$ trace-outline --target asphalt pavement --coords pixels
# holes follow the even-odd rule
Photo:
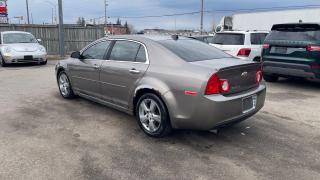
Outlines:
[[[149,138],[140,130],[134,118],[123,113],[83,99],[65,100],[59,94],[54,74],[54,65],[57,61],[51,61],[45,66],[34,65],[22,66],[14,66],[0,69],[0,179],[33,179],[73,179],[77,180],[86,179],[93,180],[146,179],[150,180],[165,179],[190,179],[194,180],[229,179],[245,180],[256,179],[275,179],[320,180],[320,84],[298,80],[284,79],[277,83],[268,83],[268,89],[266,105],[258,114],[244,122],[234,126],[220,130],[218,134],[206,132],[183,130],[176,131],[168,137],[160,139]]]

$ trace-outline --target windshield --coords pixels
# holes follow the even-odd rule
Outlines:
[[[9,33],[7,34],[3,34],[3,44],[7,44],[22,43],[37,43],[37,41],[33,35],[25,33]]]
[[[312,31],[306,30],[299,30],[301,31],[294,30],[292,31],[289,30],[285,31],[272,31],[268,37],[267,36],[267,40],[281,40],[300,41],[320,41],[320,30],[310,30]]]
[[[244,45],[244,41],[245,37],[244,34],[240,34],[226,33],[217,33],[213,38],[213,44],[230,45]]]
[[[189,40],[176,40],[178,41],[172,40],[167,40],[159,41],[159,43],[163,45],[165,47],[184,60],[188,62],[200,61],[207,60],[216,59],[227,58],[232,57],[222,51],[215,48],[214,47],[196,40],[190,40],[192,39]]]

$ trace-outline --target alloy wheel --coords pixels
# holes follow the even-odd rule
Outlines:
[[[59,88],[61,92],[62,95],[64,96],[68,96],[70,93],[70,83],[66,74],[64,73],[62,73],[59,78]]]
[[[155,101],[151,99],[145,99],[140,103],[139,108],[139,118],[142,125],[145,130],[151,133],[158,131],[161,126],[161,113],[160,108],[156,101]]]

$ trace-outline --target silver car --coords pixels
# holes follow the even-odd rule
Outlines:
[[[56,76],[61,95],[65,98],[72,98],[77,95],[114,108],[136,116],[141,129],[149,136],[161,137],[166,135],[175,129],[214,130],[247,119],[259,111],[264,105],[266,93],[266,85],[262,81],[261,64],[239,60],[207,44],[194,40],[177,36],[129,36],[109,37],[98,40],[89,45],[79,52],[74,52],[69,59],[61,61],[56,65]]]
[[[38,40],[31,34],[27,32],[15,31],[6,31],[0,33],[1,40],[0,49],[0,64],[1,66],[5,66],[9,64],[22,63],[33,63],[46,64],[47,62],[47,54],[46,50],[43,46],[39,44],[39,40]]]

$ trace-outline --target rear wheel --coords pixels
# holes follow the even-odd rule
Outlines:
[[[2,57],[0,57],[0,63],[1,67],[6,67],[7,65]]]
[[[42,62],[41,61],[40,65],[46,65],[47,64],[47,60]]]
[[[263,77],[265,81],[270,82],[277,82],[279,78],[279,76],[273,75],[269,75],[263,74]]]
[[[167,113],[167,109],[164,104],[159,97],[153,94],[149,93],[140,97],[136,107],[136,114],[138,122],[139,125],[146,135],[153,137],[163,137],[169,134],[172,130],[168,112]]]
[[[69,99],[74,98],[75,96],[73,91],[71,85],[70,81],[67,75],[64,71],[63,71],[59,73],[58,78],[58,84],[60,93],[64,98]]]

